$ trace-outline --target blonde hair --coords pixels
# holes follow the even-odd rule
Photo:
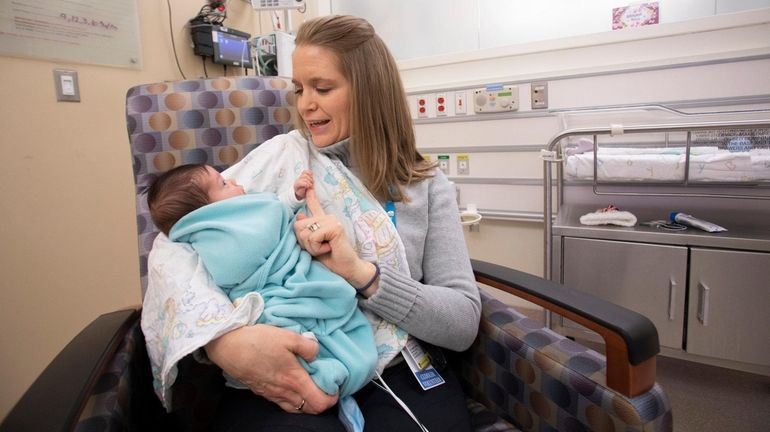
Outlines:
[[[395,60],[382,40],[367,21],[359,17],[332,15],[317,18],[303,23],[296,37],[296,46],[316,46],[325,48],[336,56],[341,73],[351,84],[350,107],[350,151],[353,162],[364,185],[378,198],[395,201],[407,201],[402,187],[431,177],[434,164],[428,163],[417,150],[412,121],[405,92]],[[300,130],[307,135],[305,125],[300,125]]]

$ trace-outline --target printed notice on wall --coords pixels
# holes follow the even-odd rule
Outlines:
[[[141,68],[141,55],[136,0],[0,0],[0,55],[18,56],[50,60],[121,67],[137,69]]]

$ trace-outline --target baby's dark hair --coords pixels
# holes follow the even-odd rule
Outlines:
[[[205,164],[188,164],[176,167],[160,175],[149,188],[147,198],[150,213],[153,223],[167,236],[174,224],[185,215],[210,203],[207,191],[200,185],[207,172]]]

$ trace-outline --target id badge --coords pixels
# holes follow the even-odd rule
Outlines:
[[[418,368],[419,370],[423,370],[431,364],[431,359],[429,355],[424,351],[422,347],[416,339],[412,337],[409,337],[406,343],[405,347],[405,351],[407,352]]]
[[[406,362],[412,372],[423,390],[427,390],[436,387],[445,383],[444,379],[430,363],[430,357],[422,348],[417,340],[413,337],[409,337],[406,345],[402,352]]]

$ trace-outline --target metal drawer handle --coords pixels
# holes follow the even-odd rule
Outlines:
[[[677,285],[676,281],[672,278],[670,278],[669,291],[669,302],[668,319],[671,321],[675,320],[676,302],[676,291]]]
[[[699,309],[697,316],[698,319],[705,327],[708,323],[709,300],[710,292],[710,288],[700,281],[699,286],[700,290]]]

